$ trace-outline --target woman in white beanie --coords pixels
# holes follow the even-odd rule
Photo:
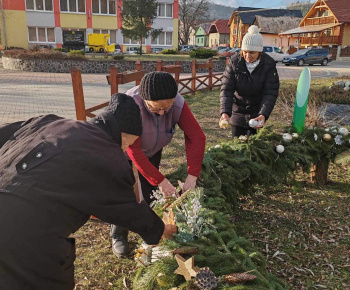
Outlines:
[[[232,127],[232,136],[249,135],[256,134],[256,128],[261,128],[269,117],[274,107],[278,95],[279,87],[279,78],[276,67],[275,61],[269,56],[263,52],[263,40],[258,27],[254,25],[249,27],[248,31],[243,38],[241,50],[240,54],[233,55],[226,67],[222,80],[222,85],[220,95],[221,114],[220,123],[224,120],[230,123]],[[255,119],[257,125],[252,127],[248,125],[250,119]]]

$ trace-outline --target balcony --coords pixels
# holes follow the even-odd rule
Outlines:
[[[304,25],[306,26],[315,25],[319,25],[326,24],[335,23],[335,21],[334,16],[330,16],[326,17],[321,17],[309,18],[306,20]]]
[[[301,45],[304,46],[308,46],[327,45],[336,45],[340,44],[340,37],[338,36],[317,36],[315,37],[302,37],[301,40]]]

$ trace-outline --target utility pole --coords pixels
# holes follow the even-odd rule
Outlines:
[[[6,30],[5,15],[4,11],[3,0],[1,0],[1,13],[3,25],[3,31],[5,46],[5,50],[7,47],[7,39]]]

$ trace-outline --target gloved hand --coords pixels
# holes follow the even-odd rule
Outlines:
[[[182,190],[182,193],[186,192],[188,190],[196,187],[196,183],[197,177],[189,174],[186,179],[184,184],[180,181],[178,181],[179,185]]]
[[[174,196],[178,197],[179,195],[175,187],[171,184],[169,180],[165,178],[162,182],[158,184],[158,186],[160,190],[165,197],[170,196]]]

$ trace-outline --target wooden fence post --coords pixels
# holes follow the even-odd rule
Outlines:
[[[136,61],[135,66],[135,67],[137,71],[141,71],[142,69],[142,63],[140,61]],[[135,82],[137,87],[140,83],[141,81],[141,80],[136,80]]]
[[[111,95],[118,93],[118,87],[117,80],[118,72],[117,65],[111,65],[110,70],[110,76],[109,76],[111,91]]]
[[[192,95],[195,95],[196,85],[196,60],[192,60],[191,65],[192,75],[191,92]]]
[[[212,90],[213,86],[212,83],[213,77],[213,62],[212,58],[209,58],[209,64],[211,64],[212,66],[209,67],[209,71],[208,84],[208,89],[211,90]]]
[[[156,71],[162,71],[162,60],[157,60],[156,69]]]
[[[76,115],[77,120],[87,121],[86,120],[85,106],[83,89],[82,82],[81,69],[78,65],[77,67],[71,67],[70,71],[71,71],[72,84],[73,88],[74,99],[75,103]]]
[[[180,80],[180,72],[181,71],[175,73],[175,80],[178,87]],[[176,60],[175,65],[179,65],[182,66],[181,61],[177,61]]]

